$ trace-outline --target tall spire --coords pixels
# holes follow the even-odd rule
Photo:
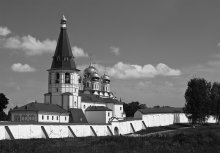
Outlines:
[[[67,25],[67,20],[64,15],[63,15],[61,19],[61,28],[57,44],[54,56],[53,57],[53,61],[51,66],[51,70],[75,70],[79,71],[76,68],[75,62],[74,60],[74,56],[73,56],[71,47],[67,33],[67,28],[66,23]]]

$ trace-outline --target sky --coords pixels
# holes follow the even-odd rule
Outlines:
[[[90,64],[89,56],[91,56],[93,65],[98,69],[100,75],[107,73],[111,78],[111,90],[117,98],[121,98],[125,102],[138,101],[150,107],[158,105],[165,106],[182,107],[185,103],[184,94],[187,87],[187,82],[194,77],[200,77],[212,82],[220,82],[220,0],[214,0],[133,0],[64,0],[60,1],[56,0],[40,0],[36,1],[30,0],[21,0],[17,1],[5,0],[0,0],[0,93],[4,93],[9,99],[9,107],[21,106],[32,101],[44,102],[43,94],[47,93],[48,75],[47,70],[50,68],[58,37],[60,30],[60,20],[63,14],[67,17],[67,29],[70,42],[77,66],[81,71]]]

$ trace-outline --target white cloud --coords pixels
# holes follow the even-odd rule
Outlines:
[[[112,46],[110,47],[110,51],[114,53],[116,55],[114,56],[119,56],[120,52],[120,48]]]
[[[24,52],[25,54],[30,56],[37,55],[41,55],[44,53],[53,53],[55,52],[56,44],[57,44],[56,40],[54,40],[46,39],[41,41],[34,37],[30,35],[26,35],[28,36],[18,36],[4,37],[0,38],[0,47],[9,49],[20,50]],[[73,46],[72,49],[73,55],[76,57],[88,57],[88,55],[89,54],[85,53],[83,49],[76,46]],[[0,36],[5,36],[11,33],[11,31],[6,27],[0,27]]]
[[[78,58],[79,57],[88,57],[88,54],[84,52],[84,50],[83,49],[76,46],[73,46],[72,48],[72,52],[74,56],[74,57]]]
[[[118,62],[118,63],[113,66],[113,67],[108,69],[108,71],[109,75],[113,76],[113,77],[121,79],[136,78],[151,78],[157,76],[155,75],[168,76],[177,76],[181,74],[181,72],[180,70],[176,70],[171,68],[166,65],[161,63],[159,64],[155,67],[153,65],[149,64],[143,66],[139,65],[124,64],[123,62]]]
[[[36,69],[32,67],[27,64],[16,63],[12,65],[11,68],[13,71],[18,72],[32,72],[36,71]]]
[[[38,40],[34,37],[30,35],[26,35],[28,36],[22,36],[24,37],[17,36],[6,38],[1,40],[1,44],[0,45],[4,47],[5,48],[11,49],[15,49],[23,51],[27,55],[40,55],[47,52],[54,52],[56,45],[56,41],[54,40],[46,39],[42,41]]]
[[[106,73],[112,77],[120,79],[128,79],[135,78],[133,79],[148,78],[152,78],[156,76],[177,76],[181,75],[181,71],[177,69],[173,69],[164,64],[161,63],[156,66],[150,65],[152,64],[147,64],[143,66],[139,65],[126,64],[122,62],[119,62],[117,63],[111,67],[105,67],[99,64],[95,64],[95,66],[99,72],[100,73],[104,73],[106,70]],[[79,67],[83,68],[86,66],[81,66]],[[83,70],[82,68],[81,70]]]
[[[6,27],[0,27],[0,36],[6,36],[12,32]]]

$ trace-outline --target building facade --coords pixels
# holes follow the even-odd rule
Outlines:
[[[35,122],[60,123],[69,123],[69,112],[57,105],[32,102],[26,105],[16,108],[11,111],[11,121],[16,122]]]
[[[61,27],[59,36],[51,67],[48,71],[48,93],[44,94],[44,104],[56,104],[67,110],[73,108],[78,109],[82,109],[84,113],[87,108],[91,106],[101,106],[106,107],[112,110],[112,116],[122,120],[125,115],[123,108],[123,103],[117,100],[113,94],[110,90],[110,78],[106,73],[101,76],[98,74],[98,70],[91,63],[83,72],[83,76],[80,76],[79,71],[76,66],[69,41],[67,33],[67,19],[63,16],[61,20]]]

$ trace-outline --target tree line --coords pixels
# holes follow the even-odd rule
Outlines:
[[[2,93],[0,93],[0,121],[6,121],[10,119],[10,115],[9,117],[10,114],[7,115],[4,111],[4,109],[6,109],[9,102],[8,103],[9,99]]]
[[[218,82],[213,82],[213,83],[208,81],[203,78],[192,78],[189,82],[188,80],[187,88],[185,92],[185,106],[183,110],[187,117],[192,123],[193,124],[200,123],[205,123],[210,116],[212,116],[216,119],[218,124],[220,121],[220,83]]]

